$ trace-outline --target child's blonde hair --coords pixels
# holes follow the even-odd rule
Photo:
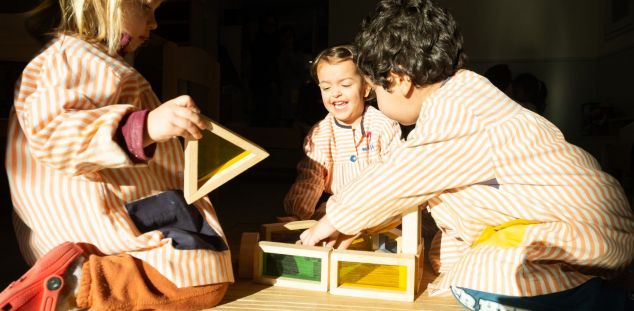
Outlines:
[[[32,17],[50,12],[52,7],[58,10],[60,15],[59,24],[56,26],[55,33],[75,36],[88,42],[103,45],[107,50],[109,54],[114,54],[121,48],[121,42],[123,22],[123,18],[122,1],[146,1],[144,0],[45,0],[28,14]]]

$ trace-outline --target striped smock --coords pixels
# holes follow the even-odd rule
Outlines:
[[[62,36],[56,39],[27,65],[17,86],[14,109],[10,116],[6,157],[6,166],[15,214],[14,223],[21,251],[27,262],[32,264],[52,248],[65,241],[88,243],[87,250],[94,250],[92,246],[107,255],[125,253],[147,262],[178,287],[185,287],[234,281],[229,251],[216,252],[207,250],[177,250],[158,230],[141,234],[133,223],[125,208],[126,203],[166,190],[183,188],[183,150],[177,138],[157,144],[153,158],[147,163],[134,163],[114,139],[120,121],[126,114],[143,109],[152,109],[161,104],[146,80],[120,57],[112,57],[89,43],[70,36]],[[195,206],[214,230],[224,238],[223,232],[210,201],[205,198],[196,202]]]
[[[431,213],[442,233],[467,245],[462,254],[452,262],[429,288],[433,291],[445,292],[451,285],[504,295],[531,296],[558,292],[578,286],[594,276],[625,267],[634,257],[634,218],[621,186],[614,178],[601,171],[597,161],[583,150],[566,142],[561,132],[544,118],[515,103],[478,74],[462,69],[424,101],[414,130],[408,135],[408,139],[392,151],[388,160],[370,168],[327,201],[327,214],[332,224],[342,233],[350,234],[372,227],[412,206],[427,202]]]
[[[340,124],[331,113],[311,128],[304,141],[305,156],[297,165],[297,176],[296,180],[287,193],[284,200],[284,208],[287,214],[296,216],[300,219],[308,219],[312,217],[319,200],[324,192],[330,194],[337,193],[373,163],[377,163],[385,159],[390,149],[400,141],[401,131],[397,122],[388,118],[375,108],[367,105],[358,128]]]

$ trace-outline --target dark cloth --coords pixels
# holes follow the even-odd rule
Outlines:
[[[159,230],[167,238],[171,238],[173,246],[177,249],[185,250],[198,249],[206,249],[218,251],[223,251],[228,249],[228,248],[222,237],[210,227],[196,208],[186,203],[182,191],[178,190],[169,190],[153,196],[145,198],[132,202],[126,204],[126,208],[130,216],[140,232],[144,233],[155,230]]]

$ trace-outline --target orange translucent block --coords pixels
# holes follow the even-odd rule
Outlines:
[[[389,265],[342,261],[338,263],[338,286],[384,290],[404,292],[407,290],[407,266]]]

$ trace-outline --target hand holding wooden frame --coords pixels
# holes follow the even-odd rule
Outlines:
[[[264,149],[213,121],[206,118],[207,128],[203,133],[203,137],[199,140],[185,140],[184,195],[187,203],[191,204],[202,197],[264,159],[269,155]]]

